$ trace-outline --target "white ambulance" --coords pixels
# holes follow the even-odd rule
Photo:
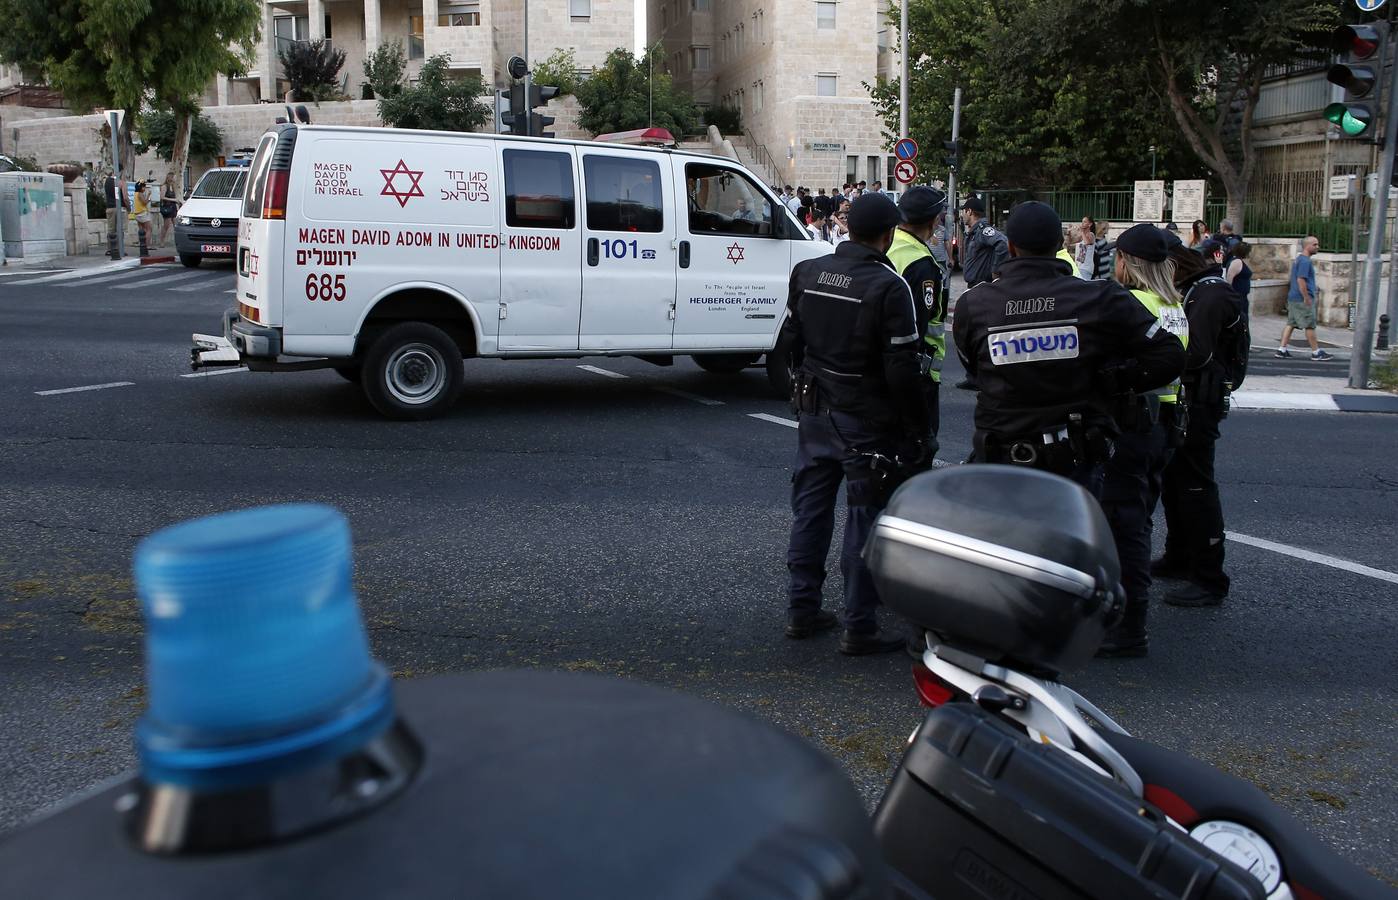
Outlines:
[[[665,365],[686,354],[709,372],[735,372],[768,355],[768,370],[779,390],[787,377],[784,354],[773,353],[793,265],[833,249],[809,234],[758,179],[730,159],[702,154],[591,142],[373,128],[279,124],[263,134],[253,160],[240,218],[237,252],[237,307],[225,314],[224,336],[247,367],[268,372],[328,367],[361,384],[370,402],[387,417],[427,419],[448,411],[464,386],[463,358],[560,358],[634,356]]]

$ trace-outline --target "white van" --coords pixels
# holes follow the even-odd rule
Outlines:
[[[197,267],[204,258],[233,258],[238,232],[237,227],[248,169],[244,167],[220,167],[206,171],[179,210],[174,229],[175,246],[180,260],[186,267]]]
[[[730,159],[701,154],[590,142],[375,128],[279,124],[264,134],[255,155],[242,208],[237,249],[237,307],[225,314],[224,335],[249,369],[271,371],[330,367],[362,385],[370,402],[387,417],[426,419],[447,411],[464,385],[463,357],[554,358],[637,356],[663,365],[687,354],[709,372],[735,372],[769,355],[768,370],[779,387],[787,377],[784,355],[771,353],[783,318],[790,271],[797,262],[831,252],[829,244],[814,241],[759,180]]]

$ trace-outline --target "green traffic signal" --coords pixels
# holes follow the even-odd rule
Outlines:
[[[1371,113],[1367,106],[1360,104],[1349,104],[1338,102],[1327,105],[1325,112],[1325,118],[1332,124],[1336,125],[1346,137],[1356,137],[1361,136],[1367,132],[1371,123]]]

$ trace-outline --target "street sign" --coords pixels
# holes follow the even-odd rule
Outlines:
[[[1172,214],[1176,223],[1191,222],[1204,218],[1205,206],[1206,184],[1205,180],[1175,180],[1173,184]]]
[[[916,178],[918,174],[918,168],[916,164],[910,160],[904,159],[896,163],[893,172],[895,178],[902,184],[911,184]]]
[[[123,122],[125,113],[125,109],[105,109],[106,121],[114,132],[119,131]]]
[[[1164,180],[1144,180],[1134,182],[1133,209],[1133,222],[1159,222],[1163,220],[1164,204]]]
[[[1377,173],[1370,173],[1366,178],[1365,188],[1366,196],[1372,200],[1376,198],[1377,190]],[[1388,199],[1391,201],[1398,200],[1398,187],[1390,187],[1388,193]]]
[[[1333,176],[1329,179],[1328,190],[1328,199],[1333,201],[1350,199],[1352,188],[1351,186],[1355,179],[1355,174]]]
[[[1361,11],[1368,12],[1374,12],[1383,6],[1387,0],[1355,0],[1357,6]]]
[[[909,161],[913,160],[918,156],[919,148],[917,142],[911,138],[905,137],[897,141],[894,146],[893,151],[896,157],[900,160]]]

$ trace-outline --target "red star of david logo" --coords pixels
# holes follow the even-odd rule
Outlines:
[[[736,265],[740,261],[745,259],[744,248],[736,242],[727,248],[727,259]]]
[[[420,186],[420,180],[425,172],[410,170],[404,162],[401,158],[393,169],[380,169],[386,183],[381,192],[381,196],[392,196],[399,202],[400,207],[405,207],[408,200],[413,197],[423,197],[424,193]],[[397,187],[395,180],[400,174],[408,177],[410,183],[407,189],[403,190]]]

